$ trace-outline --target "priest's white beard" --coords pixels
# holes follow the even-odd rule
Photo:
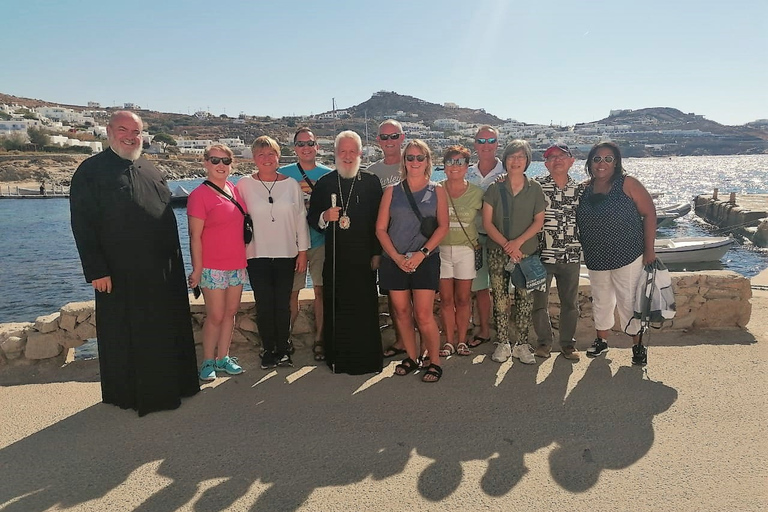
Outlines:
[[[352,164],[347,164],[342,162],[337,163],[337,170],[339,174],[342,178],[348,179],[353,178],[357,175],[361,164],[361,157],[358,156]]]
[[[128,151],[118,147],[110,146],[113,151],[119,156],[124,159],[129,160],[132,162],[136,161],[141,155],[143,149],[140,143],[135,149]]]

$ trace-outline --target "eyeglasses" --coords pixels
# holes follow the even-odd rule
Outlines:
[[[562,153],[557,155],[551,156],[546,158],[546,161],[561,160],[568,159],[566,158],[571,158],[569,155]]]
[[[479,144],[493,144],[497,142],[497,138],[478,138],[474,140],[476,141],[475,142]]]
[[[214,165],[219,165],[217,164],[222,163],[225,165],[230,165],[232,162],[232,158],[228,157],[208,157],[205,159],[209,161]]]
[[[402,134],[400,133],[395,133],[391,134],[378,134],[380,135],[378,137],[382,140],[387,140],[391,139],[392,140],[396,140],[400,138]]]
[[[600,163],[601,161],[605,161],[605,162],[610,164],[610,163],[614,162],[615,158],[614,157],[609,155],[604,157],[599,156],[595,156],[592,158],[592,162],[595,163]]]
[[[312,147],[316,145],[316,141],[312,140],[308,140],[310,141],[297,141],[293,144],[298,147],[303,147],[307,146]]]
[[[454,159],[451,159],[445,160],[445,165],[448,166],[459,166],[464,165],[469,163],[469,159],[467,158],[458,158]]]
[[[419,162],[423,162],[428,158],[424,155],[406,155],[405,159],[409,162],[413,162],[415,159]]]

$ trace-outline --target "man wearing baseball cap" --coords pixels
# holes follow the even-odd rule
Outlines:
[[[553,277],[556,279],[560,305],[559,340],[561,352],[566,359],[576,362],[581,358],[574,345],[574,336],[579,315],[578,300],[579,275],[581,250],[576,225],[576,209],[584,187],[569,176],[569,171],[575,160],[567,144],[558,143],[551,146],[543,154],[548,175],[535,178],[541,185],[546,198],[545,220],[540,241],[541,259],[547,271],[547,282],[546,291],[533,291],[533,305],[532,320],[539,344],[534,353],[536,357],[549,358],[554,338],[548,309],[549,293]]]

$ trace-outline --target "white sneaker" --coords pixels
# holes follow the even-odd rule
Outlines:
[[[499,363],[502,363],[508,360],[512,352],[511,347],[509,342],[496,342],[497,347],[491,357],[492,360]]]
[[[521,363],[526,364],[535,364],[536,362],[533,352],[529,344],[516,344],[511,352],[512,357],[519,359]]]

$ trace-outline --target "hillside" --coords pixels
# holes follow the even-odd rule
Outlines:
[[[469,123],[497,125],[503,124],[503,120],[487,112],[483,109],[457,108],[447,107],[410,96],[402,95],[393,92],[381,91],[373,94],[369,100],[347,109],[353,117],[361,118],[366,115],[370,118],[376,118],[380,119],[392,116],[399,111],[409,114],[416,120],[422,120],[426,125],[438,119],[450,118]]]

